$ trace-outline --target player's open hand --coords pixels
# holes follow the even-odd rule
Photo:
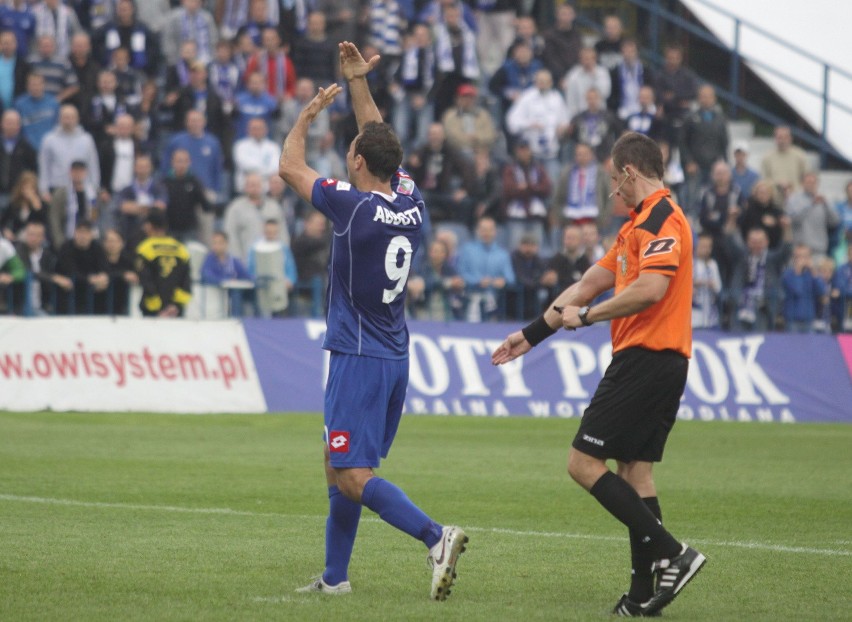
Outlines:
[[[365,76],[376,67],[380,60],[380,55],[375,55],[367,61],[363,57],[360,52],[354,44],[347,41],[339,43],[339,59],[342,76],[348,81]]]
[[[493,365],[500,365],[511,361],[521,356],[530,351],[532,347],[523,335],[522,331],[518,331],[509,335],[503,343],[493,352],[491,361]]]
[[[319,113],[330,105],[338,94],[343,91],[341,87],[335,83],[325,88],[320,87],[317,94],[305,108],[304,113],[308,116],[308,120],[312,121]]]

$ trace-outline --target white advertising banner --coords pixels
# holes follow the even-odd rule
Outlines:
[[[243,327],[238,321],[207,321],[74,317],[70,318],[0,319],[0,409],[18,411],[50,410],[167,412],[174,413],[258,413],[266,411],[266,404]]]

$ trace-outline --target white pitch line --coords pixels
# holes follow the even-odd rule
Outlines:
[[[95,502],[66,499],[0,494],[0,501],[32,503],[73,507],[81,507],[168,512],[194,514],[252,517],[266,517],[305,520],[326,520],[326,515],[297,515],[268,512],[256,512],[226,508],[197,508],[177,506],[136,504],[109,502]],[[792,546],[751,541],[721,541],[706,539],[688,539],[693,544],[797,554],[805,554],[831,556],[852,556],[852,551],[843,549],[832,549]],[[465,531],[524,537],[529,537],[622,542],[628,540],[623,537],[564,532],[527,531],[503,528],[475,527],[465,526]],[[362,522],[381,523],[381,519],[370,517],[363,517]]]

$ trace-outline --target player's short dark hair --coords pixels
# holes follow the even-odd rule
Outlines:
[[[382,181],[388,181],[396,172],[402,162],[403,150],[398,138],[389,124],[376,122],[369,122],[364,125],[354,147],[354,153],[363,157],[370,172]]]
[[[637,132],[627,132],[618,139],[612,150],[612,161],[617,171],[621,171],[627,165],[635,167],[642,176],[662,180],[664,176],[664,168],[661,150],[655,141]]]
[[[168,220],[165,211],[160,209],[153,209],[149,211],[146,221],[152,228],[165,231],[168,227]]]

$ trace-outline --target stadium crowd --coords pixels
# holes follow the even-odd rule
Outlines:
[[[382,55],[380,70],[370,74],[370,89],[385,119],[392,123],[405,148],[404,165],[420,188],[428,208],[428,232],[409,279],[409,312],[415,318],[477,321],[536,317],[547,300],[574,281],[603,254],[622,222],[612,214],[609,150],[622,131],[642,132],[659,142],[666,160],[666,182],[696,230],[694,326],[741,330],[852,331],[852,226],[852,180],[844,197],[827,198],[787,127],[775,128],[775,148],[753,169],[747,143],[729,144],[727,120],[711,85],[700,83],[686,65],[682,47],[667,45],[661,68],[650,66],[616,14],[605,17],[598,33],[579,31],[576,10],[569,2],[491,0],[134,0],[6,0],[0,3],[0,231],[0,306],[6,314],[128,314],[128,293],[140,280],[141,254],[150,213],[166,215],[169,239],[208,250],[195,279],[211,286],[233,279],[256,284],[257,296],[274,284],[286,290],[274,315],[318,314],[329,247],[327,222],[287,188],[277,173],[281,141],[317,88],[338,81],[338,41],[355,40],[366,56]],[[344,96],[310,127],[306,160],[323,178],[346,178],[344,153],[358,130]],[[285,264],[278,284],[259,277],[256,251],[277,247]]]

